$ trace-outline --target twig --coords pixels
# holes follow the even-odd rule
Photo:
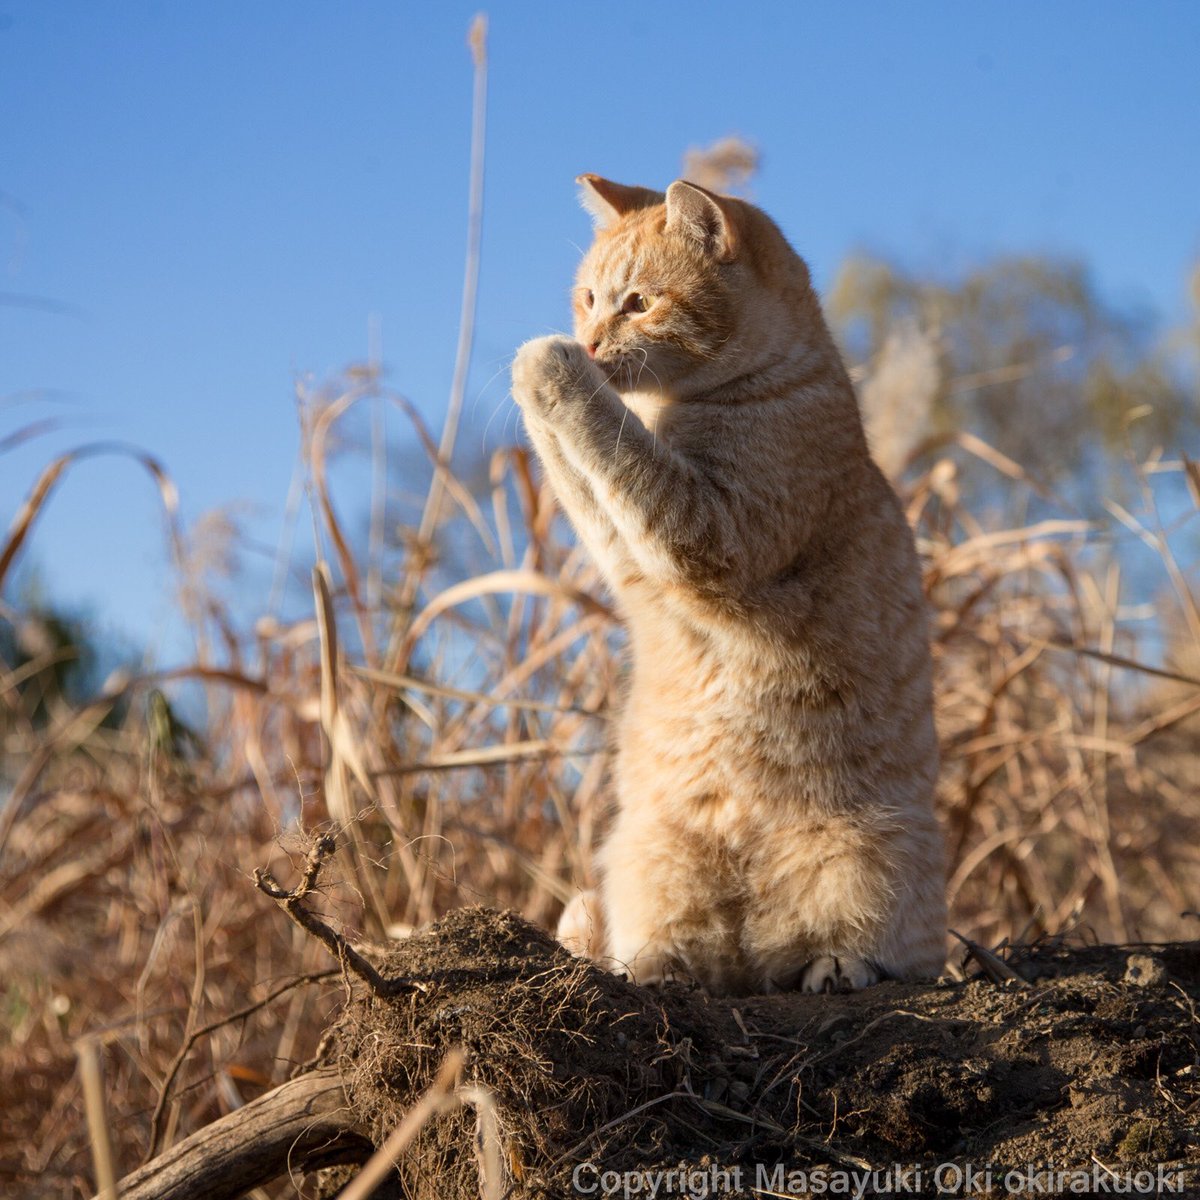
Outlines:
[[[300,927],[323,943],[329,951],[343,966],[359,976],[377,996],[387,997],[413,990],[426,991],[426,984],[402,977],[384,978],[372,964],[352,947],[346,939],[304,906],[303,901],[316,886],[322,865],[337,849],[333,835],[323,834],[316,839],[307,857],[305,869],[300,885],[294,890],[285,889],[277,883],[269,870],[259,868],[253,873],[256,886],[277,902]]]
[[[372,778],[394,777],[423,772],[445,771],[464,768],[489,766],[501,763],[558,758],[584,758],[604,753],[605,747],[599,746],[568,749],[557,747],[547,740],[531,740],[505,743],[476,748],[469,748],[432,756],[422,761],[406,763],[399,766],[376,769],[369,772]]]
[[[205,970],[203,922],[199,903],[193,899],[192,908],[194,936],[195,967],[191,995],[184,1025],[184,1041],[188,1042],[192,1034],[203,1003],[205,978]],[[177,1102],[171,1107],[166,1125],[166,1132],[162,1134],[160,1126],[154,1131],[160,1138],[169,1142],[174,1138],[179,1117],[179,1106]],[[160,1120],[163,1113],[158,1113]]]
[[[981,945],[950,929],[949,932],[967,947],[968,957],[973,957],[979,964],[983,972],[992,983],[999,983],[1011,980],[1027,986],[1029,981],[1009,964]]]
[[[481,257],[487,91],[487,18],[481,13],[473,19],[468,36],[474,66],[467,247],[459,329],[449,401],[438,450],[438,465],[445,470],[449,467],[457,436],[474,339],[474,329]],[[435,470],[418,529],[417,549],[400,593],[399,609],[405,620],[409,618],[429,555],[440,514],[445,483],[442,470]]]
[[[504,1178],[501,1157],[501,1144],[499,1119],[495,1094],[485,1085],[475,1085],[459,1088],[456,1094],[460,1102],[473,1108],[476,1114],[476,1131],[475,1144],[480,1180],[481,1200],[502,1200],[502,1189]]]
[[[788,1139],[793,1145],[802,1146],[818,1157],[826,1157],[843,1165],[848,1165],[864,1171],[874,1171],[878,1168],[866,1160],[835,1150],[832,1146],[799,1135],[757,1113],[745,1114],[718,1102],[704,1099],[691,1093],[690,1098],[699,1106],[716,1116],[735,1120],[765,1129],[774,1136]]]
[[[545,1171],[548,1178],[563,1164],[569,1161],[603,1133],[629,1119],[653,1107],[677,1099],[691,1099],[694,1095],[687,1091],[677,1090],[654,1098],[619,1115],[593,1131],[554,1160]],[[503,1200],[510,1200],[517,1186],[514,1182],[504,1194]]]
[[[92,1149],[97,1185],[97,1200],[115,1200],[117,1194],[115,1164],[104,1098],[100,1063],[96,1041],[91,1038],[83,1038],[75,1045],[84,1097],[88,1130]]]
[[[161,1124],[172,1086],[186,1057],[197,1041],[226,1025],[247,1018],[290,990],[303,984],[315,982],[335,976],[339,971],[331,968],[297,977],[281,985],[260,1000],[250,1004],[229,1015],[213,1021],[190,1034],[178,1050],[161,1087],[151,1123],[151,1139],[146,1153],[142,1161],[143,1166],[157,1154],[161,1137]]]

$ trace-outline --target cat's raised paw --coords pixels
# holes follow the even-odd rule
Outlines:
[[[573,339],[562,335],[551,335],[527,341],[518,350],[512,366],[513,395],[524,411],[547,417],[558,404],[568,400],[595,374],[595,369],[583,346]]]
[[[803,992],[846,992],[860,989],[879,982],[881,975],[877,968],[865,960],[857,957],[824,955],[815,959],[806,966],[801,976],[800,987]]]

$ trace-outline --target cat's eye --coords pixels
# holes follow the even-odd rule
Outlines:
[[[621,311],[628,313],[644,313],[649,310],[653,303],[653,298],[639,293],[631,293],[625,300]]]
[[[590,309],[594,306],[594,294],[592,290],[588,289],[584,289],[582,293],[582,301],[585,308]]]

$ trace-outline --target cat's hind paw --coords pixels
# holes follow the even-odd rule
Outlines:
[[[680,971],[674,956],[652,944],[648,943],[639,947],[617,947],[611,951],[605,964],[608,970],[624,977],[640,986],[654,987],[683,978],[687,978],[686,972]]]
[[[880,981],[881,974],[877,967],[866,960],[858,957],[825,955],[812,960],[803,970],[799,986],[803,992],[818,993],[847,992],[867,987]]]

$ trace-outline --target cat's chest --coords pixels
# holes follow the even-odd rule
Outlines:
[[[640,391],[621,393],[621,399],[631,416],[636,417],[646,430],[654,435],[668,435],[670,426],[669,415],[669,405],[660,392]]]

